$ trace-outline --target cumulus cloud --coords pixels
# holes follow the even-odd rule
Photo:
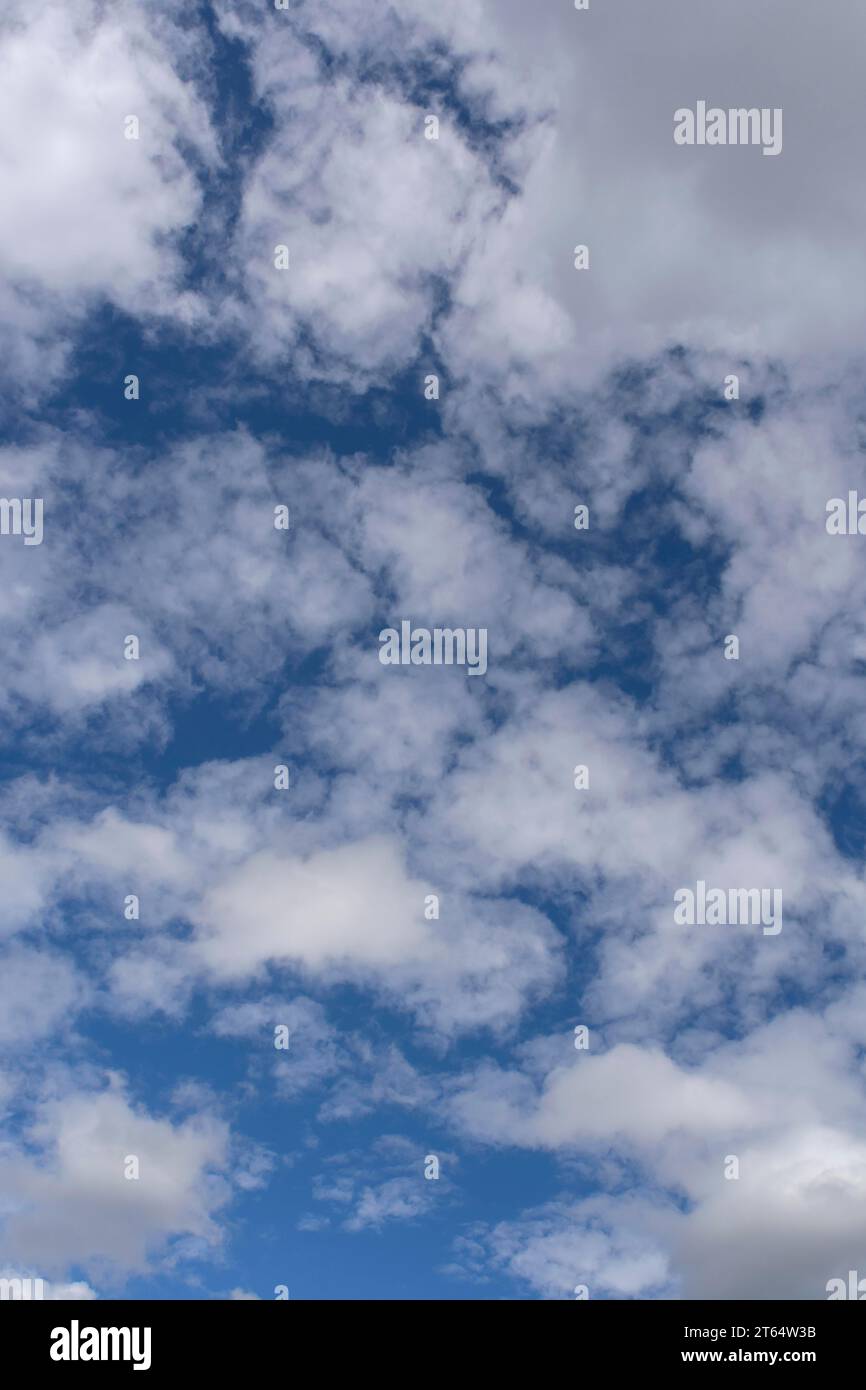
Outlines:
[[[417,292],[424,274],[449,274],[453,283],[450,311],[436,321],[437,343],[452,375],[478,381],[479,374],[527,401],[584,383],[625,359],[648,357],[667,346],[720,349],[735,357],[794,353],[814,361],[855,344],[865,305],[850,289],[864,278],[848,179],[860,92],[856,54],[861,18],[854,0],[844,4],[831,31],[809,3],[769,5],[756,32],[753,9],[743,0],[710,17],[684,0],[670,0],[665,21],[638,0],[621,0],[592,15],[562,3],[531,14],[516,0],[429,7],[374,4],[360,30],[348,0],[261,17],[251,5],[222,4],[222,27],[250,45],[259,91],[276,113],[276,127],[245,191],[245,222],[259,244],[282,216],[298,247],[297,271],[279,279],[245,241],[245,266],[272,345],[287,341],[286,326],[306,321],[332,357],[324,372],[349,353],[358,375],[414,356],[419,329],[429,322],[430,298]],[[758,150],[676,146],[673,112],[700,99],[711,105],[784,108],[782,157],[764,160]],[[439,103],[447,136],[425,150],[416,101],[399,79],[407,59],[425,60],[454,94]],[[484,153],[491,170],[508,169],[513,196],[492,199],[483,167],[466,152],[460,102],[494,124],[499,136]],[[818,108],[812,97],[815,70],[833,72],[834,102]],[[574,272],[575,244],[591,246],[591,272]],[[357,104],[346,71],[362,75],[366,85]],[[324,74],[317,64],[322,50],[332,61]],[[670,28],[683,35],[682,45],[669,45]],[[304,250],[315,235],[315,261]],[[814,195],[802,204],[804,180]]]
[[[548,986],[557,974],[556,936],[540,915],[510,902],[448,901],[442,920],[425,920],[425,903],[432,885],[407,875],[397,846],[387,839],[375,839],[315,853],[305,860],[267,852],[254,856],[216,885],[201,906],[198,951],[206,967],[219,978],[245,978],[269,961],[299,964],[303,970],[326,979],[352,978],[377,983],[434,1027],[500,1024],[515,1015],[525,994]]]
[[[87,0],[68,5],[56,0],[35,9],[17,1],[6,9],[0,33],[0,150],[7,204],[0,241],[6,345],[24,349],[16,364],[26,390],[47,382],[60,370],[69,344],[63,340],[87,308],[106,298],[134,315],[172,315],[190,323],[202,310],[196,296],[184,287],[176,237],[193,223],[201,205],[200,187],[189,153],[212,165],[219,157],[207,107],[175,69],[173,55],[187,58],[187,77],[194,65],[187,40],[175,23],[177,7],[160,4],[145,8],[129,3],[109,7]],[[131,115],[139,121],[138,139],[126,139],[124,122]]]
[[[76,1016],[90,996],[88,984],[66,955],[16,947],[0,953],[0,1047],[33,1043],[57,1033],[65,1036],[67,1022]]]
[[[27,1260],[50,1274],[73,1265],[112,1278],[147,1269],[151,1258],[179,1239],[196,1241],[204,1250],[218,1245],[222,1235],[216,1217],[230,1193],[224,1176],[229,1160],[227,1126],[203,1113],[177,1124],[155,1117],[129,1101],[117,1079],[102,1091],[72,1091],[39,1105],[29,1126],[27,1147],[6,1146],[0,1164],[6,1196],[0,1243],[5,1261]],[[131,1157],[138,1160],[138,1178],[126,1178]]]
[[[608,1150],[641,1168],[644,1190],[620,1191],[625,1173],[615,1167],[609,1178],[610,1191],[570,1205],[561,1203],[482,1234],[491,1259],[507,1258],[511,1272],[547,1297],[564,1297],[572,1284],[598,1281],[605,1297],[764,1298],[823,1298],[827,1281],[856,1264],[864,1233],[862,1084],[852,1064],[863,1028],[854,1018],[862,992],[857,986],[819,1017],[799,1009],[782,1013],[743,1042],[726,1042],[704,1051],[700,1065],[681,1065],[651,1049],[622,1044],[602,1054],[580,1053],[546,1071],[533,1066],[508,1073],[488,1066],[456,1083],[449,1105],[458,1126],[475,1139],[537,1147],[584,1157],[583,1176],[604,1174],[596,1165]],[[629,1285],[612,1276],[608,1264],[619,1260],[611,1226],[625,1246],[644,1252],[645,1268]]]

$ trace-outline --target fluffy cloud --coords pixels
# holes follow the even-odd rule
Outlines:
[[[549,987],[558,974],[557,937],[541,915],[513,902],[446,898],[441,920],[425,920],[425,901],[433,886],[407,874],[396,843],[379,838],[316,853],[304,860],[271,852],[258,853],[215,885],[200,907],[201,930],[197,950],[206,966],[218,979],[246,978],[267,963],[295,963],[308,974],[332,981],[343,978],[369,981],[414,1010],[423,1022],[436,1029],[503,1024],[518,1014],[526,997]]]
[[[61,336],[87,308],[106,298],[131,313],[177,316],[188,322],[202,311],[195,295],[184,289],[175,238],[195,221],[202,199],[189,153],[213,165],[218,156],[208,110],[175,69],[171,55],[176,54],[189,77],[196,61],[175,21],[177,7],[160,4],[144,9],[129,2],[107,8],[92,0],[52,1],[35,9],[17,1],[5,12],[0,33],[0,153],[8,206],[0,241],[0,268],[4,278],[5,342],[24,349],[18,365],[27,387],[54,375],[65,353]],[[131,114],[139,120],[139,139],[125,139],[124,122]]]
[[[424,273],[453,276],[450,310],[436,322],[438,346],[454,377],[493,379],[512,396],[567,391],[622,361],[677,345],[725,350],[731,357],[796,353],[814,360],[855,343],[865,304],[852,287],[865,281],[846,171],[854,162],[860,80],[855,55],[862,19],[854,0],[845,1],[830,31],[807,0],[767,6],[756,35],[754,13],[744,0],[711,17],[683,0],[670,0],[665,21],[639,0],[621,0],[592,14],[561,2],[532,15],[516,0],[438,6],[373,4],[361,32],[349,0],[262,16],[249,4],[221,4],[222,27],[248,42],[260,91],[275,112],[275,129],[245,191],[245,222],[255,235],[244,261],[272,346],[287,342],[287,326],[305,322],[333,357],[327,364],[302,351],[306,368],[333,372],[345,353],[359,376],[413,356],[432,301],[418,289]],[[780,158],[764,159],[757,149],[676,147],[673,138],[673,111],[700,99],[719,105],[784,108],[784,148]],[[446,136],[426,149],[404,65],[409,57],[427,62],[448,94],[430,103],[442,115]],[[492,170],[508,170],[511,196],[491,199],[483,170],[464,152],[463,107],[497,131],[485,153]],[[297,270],[278,283],[263,257],[281,216],[298,248]],[[812,98],[815,69],[833,71],[834,101],[818,109]],[[591,272],[574,271],[575,244],[591,247]],[[367,84],[361,104],[344,74],[358,72]],[[667,42],[671,27],[684,37],[681,46]]]
[[[0,952],[0,1047],[21,1047],[58,1034],[66,1037],[66,1023],[75,1017],[90,995],[86,982],[66,955],[42,952],[19,947]]]
[[[480,1226],[455,1242],[456,1262],[448,1271],[483,1279],[487,1270],[504,1271],[521,1286],[549,1299],[671,1297],[672,1289],[666,1254],[650,1235],[634,1227],[634,1204],[627,1199],[615,1206],[591,1199],[579,1203],[555,1202],[523,1215],[519,1220],[503,1222],[491,1228]]]
[[[784,1012],[743,1042],[728,1042],[706,1051],[699,1066],[683,1066],[652,1050],[622,1045],[598,1056],[583,1052],[545,1072],[534,1066],[509,1073],[486,1067],[456,1085],[449,1105],[456,1124],[476,1140],[540,1147],[583,1157],[581,1178],[604,1182],[606,1152],[643,1170],[642,1191],[618,1192],[627,1171],[616,1163],[606,1176],[612,1190],[573,1204],[561,1203],[480,1235],[486,1259],[506,1261],[512,1273],[548,1297],[566,1297],[573,1284],[596,1282],[605,1297],[677,1295],[688,1298],[823,1298],[827,1281],[856,1265],[864,1236],[862,1084],[851,1063],[862,1044],[861,989],[857,986],[819,1017],[802,1010]],[[638,1256],[626,1280],[616,1272],[625,1249]]]
[[[425,108],[390,81],[360,80],[361,74],[324,62],[319,34],[306,28],[305,15],[259,14],[247,6],[220,5],[223,28],[248,42],[257,95],[272,116],[273,128],[246,182],[233,253],[256,349],[272,368],[289,357],[296,372],[366,384],[412,359],[431,328],[443,290],[502,198],[483,160],[450,121],[438,141],[425,139]],[[288,247],[290,268],[275,269],[275,247]],[[326,29],[334,11],[320,16]]]
[[[202,1113],[177,1124],[153,1116],[130,1103],[117,1080],[101,1091],[72,1091],[39,1105],[28,1131],[28,1147],[6,1147],[0,1161],[6,1198],[0,1248],[6,1262],[27,1261],[50,1274],[74,1265],[112,1279],[131,1271],[146,1271],[152,1257],[180,1238],[196,1242],[204,1250],[219,1244],[222,1235],[215,1218],[230,1193],[223,1175],[229,1163],[229,1136],[225,1124]],[[124,1169],[130,1155],[139,1159],[139,1179],[127,1180]]]

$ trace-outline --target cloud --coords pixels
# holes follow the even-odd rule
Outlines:
[[[272,370],[289,356],[301,373],[361,384],[374,381],[413,358],[432,325],[442,284],[453,275],[500,198],[483,164],[452,126],[438,142],[425,139],[424,110],[377,85],[360,85],[339,75],[326,83],[311,52],[277,36],[275,40],[284,58],[279,85],[266,86],[263,93],[275,111],[275,132],[247,181],[233,253],[240,267],[255,348]],[[275,251],[281,245],[288,248],[289,268],[275,268]]]
[[[438,141],[425,138],[426,104],[401,81],[402,66],[413,47],[419,60],[431,56],[430,44],[443,38],[442,19],[457,14],[452,4],[432,18],[416,3],[400,18],[390,6],[373,5],[363,37],[343,5],[303,8],[291,15],[261,13],[252,5],[217,5],[222,30],[247,43],[256,95],[272,118],[272,128],[246,180],[234,254],[247,323],[260,359],[272,369],[289,356],[296,374],[348,382],[358,390],[411,361],[431,329],[446,287],[502,202],[502,193],[485,157],[445,109]],[[274,270],[274,248],[287,245],[291,260],[289,271]],[[449,60],[440,50],[439,65],[445,79],[461,55]],[[364,54],[376,53],[376,68],[367,67]]]
[[[17,947],[0,953],[0,1046],[19,1049],[60,1033],[65,1036],[67,1023],[81,1008],[90,996],[89,988],[68,957],[57,952],[49,953]]]
[[[622,362],[677,345],[726,351],[730,357],[780,354],[820,360],[856,343],[865,304],[852,287],[865,281],[847,170],[854,159],[860,84],[855,55],[862,21],[857,5],[846,0],[831,32],[807,2],[770,4],[756,29],[752,8],[742,0],[709,17],[684,0],[669,0],[668,21],[685,42],[671,47],[668,25],[638,0],[622,0],[593,15],[555,4],[540,18],[513,0],[436,7],[372,5],[362,33],[348,0],[262,16],[249,6],[220,6],[223,27],[249,44],[258,90],[276,115],[274,130],[245,190],[243,262],[271,348],[286,344],[306,322],[329,360],[300,350],[304,369],[357,377],[411,359],[431,312],[422,277],[447,274],[452,283],[448,312],[436,318],[436,344],[452,376],[493,381],[510,397],[540,405]],[[753,148],[680,148],[673,142],[674,110],[701,99],[718,104],[784,108],[782,156],[769,161]],[[446,135],[426,148],[406,66],[413,61],[440,77],[435,101]],[[264,254],[274,239],[293,243],[299,257],[292,275],[275,276]],[[480,161],[463,124],[465,107],[495,131]],[[817,109],[812,96],[815,71],[833,72],[834,101]],[[574,271],[574,246],[591,246],[591,271]]]
[[[745,1038],[705,1049],[700,1065],[683,1066],[651,1049],[620,1045],[603,1054],[579,1053],[530,1079],[535,1067],[507,1072],[486,1065],[455,1084],[448,1107],[458,1128],[476,1141],[544,1148],[581,1158],[580,1179],[611,1188],[579,1202],[557,1204],[483,1234],[484,1255],[471,1255],[479,1269],[504,1258],[512,1276],[527,1280],[546,1297],[565,1297],[571,1284],[599,1281],[605,1297],[764,1298],[824,1298],[827,1280],[856,1265],[864,1236],[862,1084],[853,1062],[864,1028],[856,1014],[863,992],[856,986],[820,1016],[791,1008]],[[611,1276],[606,1261],[618,1259],[616,1244],[642,1251],[643,1272],[627,1284]],[[620,1161],[607,1174],[599,1163],[608,1151]]]
[[[413,1142],[400,1135],[382,1135],[367,1153],[354,1152],[336,1158],[337,1170],[317,1175],[313,1181],[312,1194],[315,1201],[332,1204],[344,1230],[355,1233],[367,1230],[381,1230],[387,1223],[396,1221],[411,1222],[432,1214],[451,1189],[448,1173],[456,1168],[456,1160],[453,1154],[438,1154],[443,1167],[435,1179],[426,1177],[428,1159]],[[329,1220],[312,1215],[303,1220],[302,1230],[317,1230],[326,1227]]]
[[[315,1087],[320,1089],[346,1066],[347,1058],[340,1033],[328,1020],[324,1008],[314,1000],[299,995],[292,999],[256,999],[221,1007],[209,1025],[216,1036],[222,1038],[242,1038],[260,1046],[272,1065],[273,1075],[279,1095],[283,1098],[293,1098]],[[276,1028],[288,1029],[287,1045],[284,1050],[276,1047]]]
[[[193,1238],[204,1250],[217,1248],[223,1235],[216,1219],[230,1192],[224,1175],[230,1160],[226,1125],[201,1113],[176,1125],[130,1103],[117,1080],[101,1091],[73,1091],[43,1102],[36,1110],[28,1132],[27,1148],[6,1147],[0,1162],[6,1199],[0,1249],[6,1262],[26,1261],[53,1275],[73,1266],[111,1278],[148,1270],[152,1257],[165,1255],[170,1242]],[[138,1158],[139,1179],[127,1181],[125,1172],[130,1156]]]
[[[425,1213],[430,1205],[429,1195],[421,1186],[418,1180],[396,1178],[390,1179],[376,1187],[363,1187],[352,1215],[344,1224],[345,1230],[360,1231],[370,1227],[378,1229],[388,1221],[397,1220],[404,1221],[413,1219]]]
[[[407,875],[397,844],[391,839],[378,837],[332,849],[323,849],[303,860],[268,850],[255,855],[218,882],[201,903],[197,956],[216,979],[247,979],[268,962],[293,964],[326,982],[343,978],[376,983],[434,1029],[503,1024],[519,1010],[523,996],[550,984],[557,974],[556,937],[541,915],[512,902],[458,901],[439,922],[425,920],[425,901],[433,885]]]
[[[662,1298],[671,1296],[671,1281],[665,1252],[648,1236],[629,1227],[628,1217],[634,1204],[627,1199],[616,1206],[590,1200],[580,1203],[554,1202],[514,1220],[502,1222],[493,1227],[475,1227],[470,1236],[455,1240],[456,1262],[448,1272],[483,1278],[484,1269],[494,1268],[546,1299],[595,1299]]]
[[[19,366],[25,390],[46,385],[60,368],[75,321],[104,297],[128,312],[145,317],[167,315],[189,322],[202,312],[200,301],[184,287],[176,237],[194,222],[202,202],[192,157],[213,165],[218,157],[208,109],[173,66],[172,55],[188,55],[189,41],[175,24],[172,8],[158,3],[146,11],[126,1],[109,9],[92,0],[52,1],[35,9],[15,0],[0,29],[0,148],[8,212],[0,238],[0,268],[3,272],[6,340],[25,346]],[[124,122],[131,114],[139,119],[139,139],[126,139]]]
[[[0,455],[0,492],[45,498],[44,543],[0,537],[7,779],[1,793],[3,1097],[26,1101],[28,1121],[0,1153],[5,1192],[0,1259],[62,1279],[111,1279],[220,1255],[230,1194],[265,1192],[278,1150],[241,1139],[216,1112],[219,1084],[184,1074],[173,1112],[46,1053],[60,1032],[84,1054],[148,1019],[241,1062],[241,1100],[307,1104],[318,1125],[376,1123],[379,1110],[448,1123],[466,1151],[532,1149],[554,1168],[565,1192],[528,1212],[512,1187],[504,1219],[470,1226],[456,1253],[463,1270],[558,1298],[585,1282],[600,1297],[818,1297],[862,1252],[862,858],[859,828],[864,583],[856,538],[826,535],[825,502],[859,483],[863,261],[857,159],[862,13],[842,0],[832,26],[805,0],[705,13],[685,1],[529,8],[517,0],[369,1],[268,6],[219,0],[207,29],[176,2],[14,4],[0,22],[0,145],[10,212],[0,239],[4,367],[20,431]],[[25,411],[74,372],[73,346],[110,305],[151,352],[184,345],[183,378],[154,401],[137,444],[77,398],[38,424]],[[439,1187],[422,1181],[414,1139],[390,1140],[313,1187],[348,1232],[431,1214]],[[488,628],[490,666],[483,683],[454,670],[382,669],[377,632],[401,620]],[[785,108],[784,153],[675,146],[673,110],[698,99]],[[672,894],[695,881],[782,889],[784,932],[677,925]],[[833,73],[833,101],[815,105],[815,75]],[[590,1027],[590,1053],[573,1052],[574,1021]],[[741,375],[740,402],[720,399],[727,372]],[[427,372],[440,375],[441,400],[422,399]],[[141,638],[141,661],[123,660],[127,633]],[[128,1153],[142,1158],[140,1181],[122,1179]],[[588,533],[572,527],[578,502],[592,508]],[[725,634],[740,636],[740,661],[723,659]],[[275,1025],[290,1028],[288,1055],[273,1049]],[[575,244],[590,246],[590,270],[574,270]],[[121,916],[128,893],[141,898],[138,921]],[[290,792],[273,788],[280,763],[291,767]]]
[[[532,107],[551,114],[531,138],[519,194],[468,258],[440,344],[452,371],[476,376],[479,362],[511,392],[531,401],[534,386],[563,391],[569,381],[587,381],[624,359],[647,358],[668,345],[724,349],[732,357],[772,354],[812,359],[854,348],[865,305],[850,286],[863,283],[861,250],[853,236],[847,169],[855,155],[857,80],[853,61],[863,21],[855,3],[844,3],[832,34],[808,3],[769,5],[756,28],[753,8],[741,0],[710,17],[684,0],[669,0],[662,25],[656,10],[635,0],[620,0],[592,15],[565,5],[549,7],[541,21],[516,2],[481,6],[473,46],[489,45],[495,56],[484,74],[501,101],[515,75],[532,76]],[[673,143],[673,111],[700,99],[723,106],[783,107],[785,136],[782,157],[765,160],[756,149],[682,148]],[[834,102],[818,110],[812,98],[815,71],[833,72]],[[591,269],[576,273],[572,249],[581,242],[591,247]],[[682,44],[670,45],[670,31],[682,35]]]
[[[171,693],[187,700],[206,687],[212,694],[246,689],[248,699],[287,664],[339,640],[372,613],[372,585],[335,538],[332,518],[345,499],[344,471],[329,458],[298,458],[271,451],[245,431],[189,439],[172,451],[148,451],[147,465],[138,476],[125,472],[120,452],[66,441],[57,432],[45,431],[39,445],[0,451],[0,483],[10,494],[45,497],[45,535],[40,547],[24,547],[17,537],[5,537],[0,547],[10,658],[3,705],[25,727],[47,709],[73,722],[108,714],[115,739],[166,737],[162,700]],[[275,506],[295,509],[289,532],[275,528]],[[124,659],[126,635],[139,636],[140,659]]]
[[[681,1069],[659,1053],[623,1043],[602,1056],[555,1070],[546,1079],[543,1093],[527,1116],[521,1114],[510,1091],[516,1088],[519,1095],[524,1079],[482,1072],[478,1086],[456,1095],[452,1103],[455,1116],[469,1132],[513,1139],[545,1146],[617,1141],[652,1145],[673,1131],[687,1129],[707,1135],[741,1125],[750,1119],[748,1103],[730,1086]]]

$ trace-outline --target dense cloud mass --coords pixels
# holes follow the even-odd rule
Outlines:
[[[367,1241],[383,1297],[401,1296],[409,1241],[419,1296],[566,1298],[814,1299],[863,1260],[866,1224],[863,680],[866,594],[859,516],[866,269],[858,153],[866,16],[856,0],[781,1],[610,0],[579,12],[569,0],[299,0],[286,9],[249,1],[13,0],[0,20],[0,382],[0,627],[3,649],[0,815],[0,1278],[43,1277],[48,1297],[272,1297],[275,1285],[329,1297],[369,1296],[340,1251]],[[676,143],[674,113],[698,105],[784,112],[781,147]],[[382,633],[404,644],[386,665]]]

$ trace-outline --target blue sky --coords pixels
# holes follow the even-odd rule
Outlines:
[[[330,1298],[824,1298],[827,1281],[866,1267],[863,663],[866,657],[862,536],[829,534],[826,504],[863,485],[861,189],[854,183],[865,22],[857,5],[837,0],[833,27],[805,0],[714,7],[689,0],[519,3],[515,0],[296,0],[284,12],[262,0],[13,2],[0,24],[0,166],[7,189],[0,241],[0,498],[44,502],[41,543],[6,525],[0,539],[0,874],[0,1273],[42,1276],[54,1298]],[[677,146],[674,111],[697,102],[784,110],[784,149]],[[402,624],[486,633],[487,667],[381,664],[380,632]],[[784,922],[677,923],[674,894],[703,882],[725,894],[780,892]]]

